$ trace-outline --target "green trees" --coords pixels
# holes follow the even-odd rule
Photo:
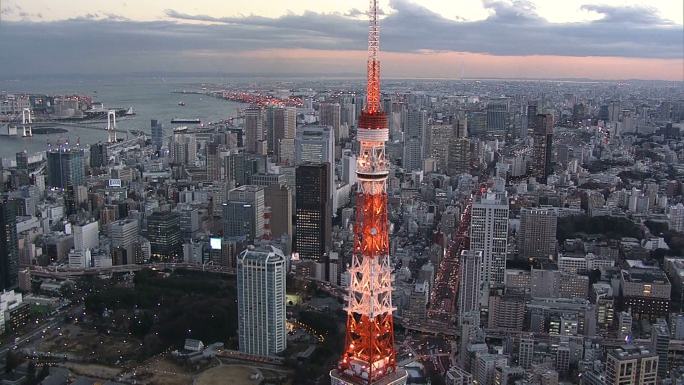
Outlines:
[[[169,347],[180,347],[186,338],[200,339],[207,343],[224,342],[229,347],[233,346],[237,329],[237,312],[236,293],[234,282],[223,277],[206,273],[177,272],[167,278],[150,270],[144,270],[137,273],[134,279],[135,287],[124,287],[113,285],[99,286],[85,297],[85,309],[101,324],[107,328],[130,333],[143,340],[143,348],[140,353],[146,356],[155,354]],[[129,315],[124,322],[117,322],[114,316],[104,317],[105,309],[110,314],[116,315],[122,312]]]
[[[595,217],[584,216],[575,216],[559,218],[557,228],[557,239],[561,242],[569,238],[585,235],[597,235],[599,234],[611,239],[618,239],[624,237],[642,238],[642,232],[638,225],[631,221],[625,218],[605,216]]]

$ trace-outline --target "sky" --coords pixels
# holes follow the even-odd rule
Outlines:
[[[250,0],[71,0],[65,2],[50,0],[0,0],[0,77],[61,74],[167,73],[172,72],[295,75],[364,75],[365,69],[368,0]],[[684,80],[684,1],[676,0],[381,0],[381,56],[383,77],[420,78],[563,78]]]

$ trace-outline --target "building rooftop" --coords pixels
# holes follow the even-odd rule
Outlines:
[[[653,269],[649,268],[647,269],[631,268],[628,270],[622,270],[622,277],[625,282],[636,283],[661,284],[670,284],[670,283],[666,275],[662,270],[658,269]]]
[[[252,192],[256,192],[264,189],[263,188],[262,186],[254,185],[243,185],[234,188],[230,191],[237,191]]]
[[[655,356],[655,352],[651,352],[649,349],[644,346],[640,345],[624,345],[610,351],[608,354],[621,360],[634,359],[638,359],[638,358]]]

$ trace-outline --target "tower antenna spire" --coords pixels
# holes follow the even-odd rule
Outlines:
[[[380,111],[380,63],[378,58],[379,50],[379,33],[377,0],[370,0],[369,15],[368,53],[367,72],[367,91],[366,110],[370,113],[375,113]]]

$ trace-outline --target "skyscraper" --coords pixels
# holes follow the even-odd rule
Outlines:
[[[456,119],[453,125],[453,134],[449,140],[448,151],[448,160],[447,173],[451,176],[456,176],[461,174],[470,172],[470,142],[468,138],[467,120],[464,116]]]
[[[171,137],[169,139],[169,162],[173,164],[184,165],[194,164],[197,159],[197,143],[196,138],[193,134],[180,133],[176,133]]]
[[[278,238],[286,233],[290,238],[293,234],[292,225],[292,194],[289,187],[282,185],[271,185],[265,188],[265,205],[271,208],[271,216],[270,223],[271,233],[274,238]]]
[[[286,259],[280,249],[270,246],[264,249],[252,248],[245,250],[238,256],[237,265],[239,347],[241,352],[255,355],[272,356],[285,350],[287,341],[286,318]]]
[[[532,174],[542,183],[546,183],[548,177],[552,172],[552,155],[553,115],[549,114],[539,114],[535,116],[534,133],[534,168]]]
[[[463,250],[461,254],[459,266],[460,271],[459,275],[460,279],[459,284],[458,299],[459,323],[461,323],[464,313],[479,311],[480,305],[480,290],[481,292],[480,282],[482,252],[478,251]]]
[[[137,220],[129,219],[123,219],[111,223],[109,227],[110,231],[111,247],[114,249],[118,248],[126,251],[126,255],[128,263],[132,263],[134,251],[134,243],[137,241],[139,233],[139,225]]]
[[[347,319],[345,347],[337,368],[330,372],[332,385],[378,384],[391,385],[405,385],[407,378],[406,371],[397,367],[394,340],[392,293],[392,267],[390,262],[386,188],[389,171],[389,163],[385,156],[385,143],[388,139],[388,120],[380,105],[380,66],[378,58],[379,44],[379,32],[377,14],[377,0],[372,0],[370,4],[370,16],[367,75],[366,107],[360,115],[356,137],[360,147],[357,165],[358,187],[354,245],[351,264],[348,270],[350,277],[349,294],[347,298]]]
[[[297,166],[306,162],[319,163],[328,163],[329,165],[327,192],[332,205],[330,206],[331,214],[334,209],[336,190],[335,182],[336,178],[334,173],[335,167],[334,148],[335,150],[334,139],[334,133],[330,127],[314,126],[305,126],[297,129],[296,148],[296,152]]]
[[[107,143],[95,143],[90,146],[90,168],[98,168],[103,167],[107,165],[108,159],[108,147]]]
[[[506,98],[492,99],[487,105],[486,117],[487,121],[487,132],[500,133],[505,132],[508,127],[508,116],[510,105],[510,100]]]
[[[423,166],[423,162],[426,156],[427,148],[429,144],[427,140],[427,111],[420,109],[409,109],[407,113],[407,121],[404,136],[403,166],[405,170],[410,171],[422,170]]]
[[[77,251],[83,251],[98,248],[99,246],[99,223],[96,221],[90,223],[81,225],[77,225],[73,226],[74,242],[74,249]]]
[[[254,185],[244,185],[235,188],[229,191],[227,197],[227,201],[224,205],[224,237],[245,237],[251,241],[261,238],[264,233],[264,216],[265,204],[264,191],[263,187]]]
[[[84,166],[84,153],[82,149],[78,148],[61,147],[56,149],[52,149],[47,152],[47,162],[48,186],[65,189],[69,185],[77,186],[83,184],[85,171]]]
[[[527,119],[527,129],[528,135],[531,131],[532,133],[534,132],[534,128],[536,121],[537,110],[537,106],[536,102],[530,102],[530,104],[528,104],[526,113]]]
[[[17,169],[24,172],[28,172],[28,153],[25,151],[21,151],[16,153],[16,165]]]
[[[18,269],[19,259],[18,240],[16,226],[16,218],[17,214],[15,202],[3,198],[0,202],[0,228],[1,232],[0,239],[0,287],[4,290],[13,288],[17,285],[18,279]]]
[[[470,250],[483,252],[482,284],[491,287],[503,285],[505,275],[507,248],[509,206],[506,192],[498,192],[490,190],[473,203],[470,233]]]
[[[269,148],[278,158],[280,162],[286,164],[294,162],[294,142],[296,131],[296,108],[292,107],[276,107],[268,110],[267,123],[271,126],[269,132],[269,137],[273,137],[269,142]]]
[[[339,143],[340,139],[340,126],[341,122],[340,111],[340,104],[336,103],[321,103],[319,108],[320,120],[320,124],[325,126],[329,126],[333,129],[335,144]]]
[[[547,207],[540,208],[525,208],[521,209],[520,218],[520,231],[518,237],[518,241],[519,253],[521,258],[547,258],[551,255],[555,254],[556,248],[556,238],[557,216],[554,209]]]
[[[321,163],[326,162],[334,164],[334,134],[330,127],[322,126],[304,126],[296,131],[296,155],[297,163],[312,162],[316,162]]]
[[[403,167],[407,172],[418,171],[423,169],[423,160],[422,139],[414,137],[412,137],[404,140],[404,150],[403,154],[402,163]]]
[[[245,147],[247,152],[253,153],[257,153],[261,142],[264,140],[264,130],[262,110],[260,106],[251,106],[246,108],[244,113],[245,117]]]
[[[163,127],[162,122],[152,118],[151,123],[151,130],[152,144],[158,152],[160,150],[163,144]]]
[[[652,324],[651,339],[652,337],[652,347],[658,356],[658,379],[661,380],[668,378],[668,371],[669,367],[668,362],[668,357],[671,335],[667,322],[663,319],[658,319],[656,323]]]
[[[317,262],[320,273],[316,278],[323,280],[330,280],[326,257],[330,247],[332,230],[331,209],[331,202],[329,192],[328,175],[331,166],[327,163],[304,163],[296,167],[296,215],[295,238],[295,248],[301,259]]]
[[[147,237],[150,242],[152,259],[159,261],[177,261],[182,259],[182,241],[180,231],[180,217],[179,213],[166,211],[167,212],[155,212],[147,218]]]
[[[221,163],[220,159],[219,144],[212,142],[206,143],[206,162],[207,180],[211,182],[214,181],[219,181],[221,178]]]

